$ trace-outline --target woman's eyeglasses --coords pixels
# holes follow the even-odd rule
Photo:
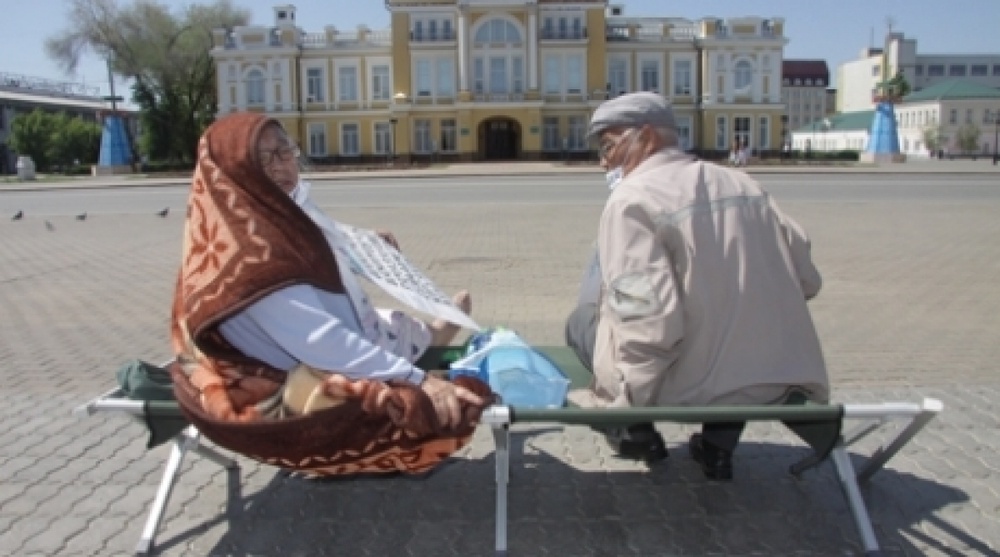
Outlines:
[[[300,151],[298,148],[289,146],[283,146],[272,150],[263,150],[259,151],[260,160],[263,166],[267,167],[274,163],[275,159],[286,162],[299,157]]]

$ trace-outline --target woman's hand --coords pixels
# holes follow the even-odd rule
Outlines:
[[[401,251],[398,242],[392,232],[387,230],[379,229],[374,231],[380,238],[391,246],[398,251]]]
[[[446,429],[456,429],[462,422],[461,401],[478,406],[484,406],[486,401],[471,391],[435,376],[427,374],[420,387],[431,400],[433,404],[441,426]]]

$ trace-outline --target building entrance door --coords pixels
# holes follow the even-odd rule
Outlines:
[[[502,117],[497,117],[486,120],[480,125],[479,136],[480,150],[486,160],[509,160],[516,159],[520,151],[521,130],[519,124],[513,119]]]

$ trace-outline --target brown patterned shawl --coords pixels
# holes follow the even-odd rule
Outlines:
[[[265,174],[256,146],[263,129],[278,122],[255,114],[235,114],[219,120],[205,131],[198,148],[198,161],[188,202],[182,257],[172,312],[172,341],[177,363],[171,368],[177,399],[188,418],[210,439],[220,445],[265,462],[317,474],[402,471],[422,473],[468,442],[483,408],[463,407],[464,423],[454,431],[445,431],[439,424],[431,402],[420,389],[412,385],[363,380],[353,381],[335,373],[328,383],[329,395],[347,401],[340,405],[303,416],[275,420],[265,419],[256,406],[279,392],[287,374],[242,354],[230,345],[218,331],[218,324],[271,292],[302,282],[337,294],[344,291],[335,257],[318,226]],[[487,399],[491,395],[488,386],[474,380],[463,385]]]

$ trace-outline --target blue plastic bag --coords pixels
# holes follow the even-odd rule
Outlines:
[[[505,329],[486,330],[474,336],[469,340],[466,356],[451,365],[449,374],[452,379],[460,375],[474,376],[489,384],[494,393],[500,396],[502,403],[521,408],[555,408],[564,406],[570,380],[553,362],[526,343],[513,331]]]

